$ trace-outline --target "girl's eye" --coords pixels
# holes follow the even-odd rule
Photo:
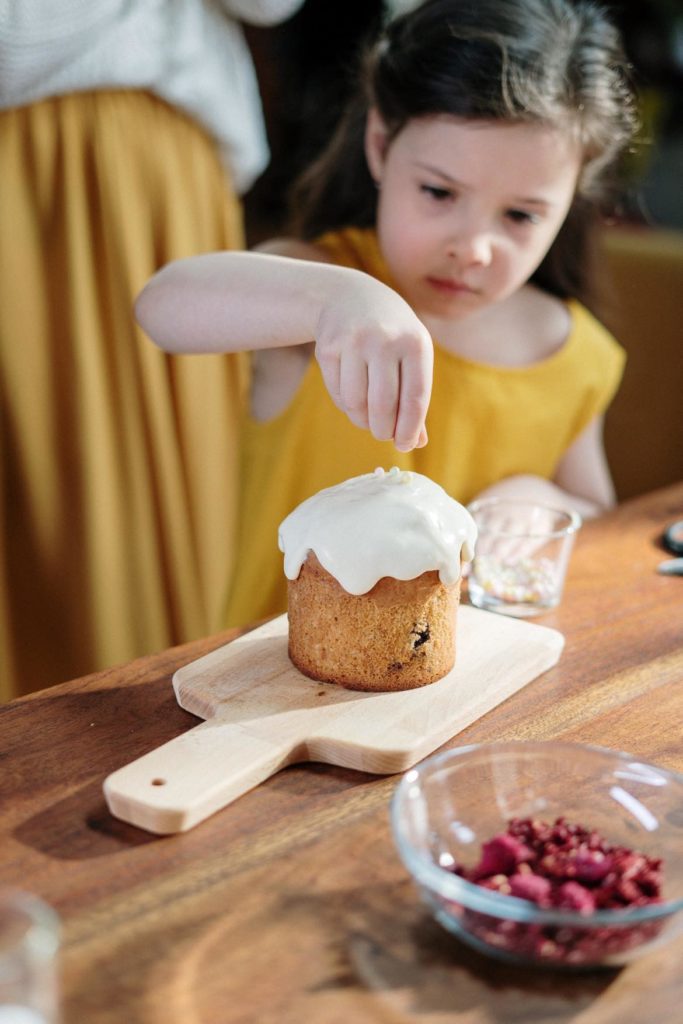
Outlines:
[[[512,209],[507,212],[507,217],[516,224],[538,224],[540,220],[539,214],[517,209]]]
[[[420,187],[422,192],[437,201],[443,201],[454,197],[454,193],[450,190],[442,187],[427,185],[421,185]]]

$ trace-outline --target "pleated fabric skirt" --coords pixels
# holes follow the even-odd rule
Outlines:
[[[133,298],[156,269],[173,259],[205,251],[244,246],[242,212],[211,139],[188,118],[145,92],[115,91],[75,94],[0,113],[0,699],[6,699],[217,631],[233,558],[238,470],[238,427],[246,386],[246,356],[166,356],[134,324]]]

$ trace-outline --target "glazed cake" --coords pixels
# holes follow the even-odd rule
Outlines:
[[[281,524],[278,538],[288,582],[289,657],[299,670],[313,678],[360,690],[384,691],[410,689],[434,682],[448,673],[455,662],[455,624],[460,592],[461,562],[472,559],[477,530],[468,510],[448,496],[441,487],[423,475],[394,468],[356,477],[320,492],[303,502]]]

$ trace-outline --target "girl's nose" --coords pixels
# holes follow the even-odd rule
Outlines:
[[[483,227],[473,225],[469,226],[461,225],[458,231],[454,231],[448,242],[448,255],[464,266],[476,265],[481,266],[489,266],[492,256],[492,243],[490,233]]]

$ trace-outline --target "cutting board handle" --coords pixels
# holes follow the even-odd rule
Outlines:
[[[301,745],[293,735],[276,737],[265,736],[237,724],[210,719],[109,775],[104,783],[104,794],[110,811],[115,817],[157,834],[171,834],[188,830],[297,759],[297,748]]]

